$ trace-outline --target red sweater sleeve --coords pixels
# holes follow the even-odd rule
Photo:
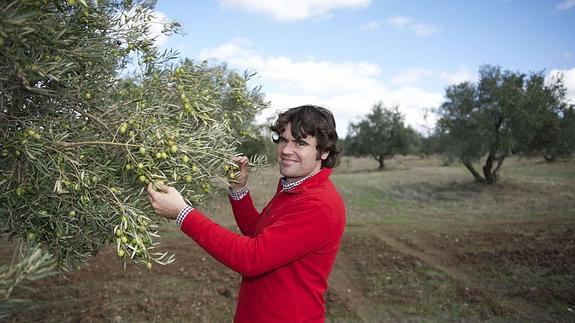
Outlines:
[[[233,213],[237,224],[241,231],[244,235],[252,237],[255,231],[255,227],[260,215],[253,205],[253,201],[249,192],[241,200],[233,200],[230,196],[229,198]]]
[[[306,207],[294,208],[278,216],[277,220],[265,228],[261,233],[254,237],[248,237],[240,235],[222,227],[210,220],[197,210],[191,211],[185,219],[181,227],[184,232],[198,243],[206,251],[223,264],[245,276],[257,276],[292,262],[314,250],[335,227],[328,210],[318,203],[306,203]]]

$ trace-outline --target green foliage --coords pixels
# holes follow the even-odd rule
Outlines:
[[[254,129],[251,136],[242,140],[238,149],[240,151],[250,158],[252,156],[263,155],[267,157],[268,161],[273,162],[277,161],[276,151],[277,145],[272,142],[271,137],[271,132],[269,129],[269,125],[265,124],[257,125],[252,124],[253,129]]]
[[[19,307],[27,303],[25,300],[14,299],[9,297],[16,287],[22,287],[22,282],[38,280],[53,274],[53,270],[55,266],[54,258],[46,251],[36,246],[28,248],[21,248],[22,244],[16,251],[13,261],[10,265],[4,265],[0,266],[0,319],[6,318],[7,314]]]
[[[559,124],[558,120],[562,120],[569,116],[566,109],[564,85],[560,79],[553,80],[550,84],[546,84],[543,73],[526,74],[502,70],[498,67],[485,66],[480,69],[480,81],[476,84],[466,82],[446,88],[446,100],[437,111],[440,117],[437,124],[446,151],[451,158],[459,159],[479,182],[495,183],[498,179],[498,173],[505,159],[512,153],[528,155],[548,149],[562,141],[555,130],[549,130],[549,124]],[[482,168],[482,174],[475,170],[473,163],[479,160],[486,155],[485,163]]]
[[[417,144],[417,134],[412,128],[404,126],[404,118],[397,108],[393,109],[385,108],[381,103],[377,103],[373,107],[371,112],[362,120],[357,123],[350,124],[349,133],[345,141],[345,145],[344,149],[346,154],[356,156],[371,156],[379,162],[379,170],[384,169],[385,165],[383,160],[391,158],[396,154],[400,154],[404,155],[410,153]]]
[[[513,149],[525,156],[531,157],[544,156],[549,162],[559,158],[570,158],[575,151],[575,115],[573,106],[566,103],[566,90],[560,77],[546,83],[543,75],[537,73],[527,81],[525,92],[526,99],[524,110],[524,117],[514,120],[517,131],[517,146]]]
[[[156,249],[157,227],[162,220],[151,211],[145,192],[146,184],[162,182],[175,185],[193,205],[202,205],[213,191],[213,179],[227,181],[222,167],[235,155],[239,142],[251,134],[245,127],[265,105],[258,88],[252,89],[246,86],[252,74],[241,75],[222,66],[212,66],[206,62],[198,64],[188,59],[173,65],[176,54],[170,51],[159,52],[149,35],[153,2],[109,1],[15,1],[0,4],[0,134],[1,140],[0,187],[0,220],[3,231],[11,237],[33,244],[38,243],[53,254],[60,269],[66,269],[83,262],[110,243],[116,244],[119,259],[149,265],[153,262],[170,263],[174,257]],[[177,32],[178,23],[168,23],[164,27],[167,32]],[[266,163],[256,155],[251,165],[256,168]]]

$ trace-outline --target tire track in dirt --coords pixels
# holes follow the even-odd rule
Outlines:
[[[373,322],[376,316],[376,315],[370,303],[356,287],[349,278],[348,269],[351,265],[352,261],[346,253],[340,251],[337,256],[337,259],[333,270],[330,276],[330,283],[329,281],[330,288],[334,290],[350,307],[353,312],[364,322]]]
[[[466,290],[470,290],[483,296],[488,302],[493,309],[499,309],[506,312],[510,311],[528,315],[533,319],[540,318],[545,321],[545,310],[523,300],[518,298],[511,299],[502,295],[495,290],[486,286],[481,282],[480,278],[458,270],[455,265],[458,262],[444,253],[415,243],[416,248],[409,245],[394,238],[382,228],[371,225],[367,230],[387,244],[401,253],[415,258],[425,263],[442,271],[455,281]]]

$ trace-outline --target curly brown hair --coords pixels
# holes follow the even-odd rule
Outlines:
[[[281,134],[285,129],[287,124],[291,124],[291,128],[292,136],[297,139],[305,138],[309,135],[315,137],[317,141],[317,158],[320,159],[323,153],[328,152],[328,157],[322,161],[322,167],[333,168],[339,164],[339,155],[341,151],[340,147],[337,145],[338,137],[336,130],[335,120],[331,112],[327,109],[319,106],[311,105],[304,105],[292,108],[280,114],[274,124],[269,129],[276,134]]]

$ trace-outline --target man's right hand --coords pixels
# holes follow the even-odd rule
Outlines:
[[[245,156],[237,156],[232,159],[232,162],[239,166],[239,174],[234,180],[230,182],[232,189],[232,190],[236,191],[246,186],[248,178],[249,173],[248,168],[248,158]]]

